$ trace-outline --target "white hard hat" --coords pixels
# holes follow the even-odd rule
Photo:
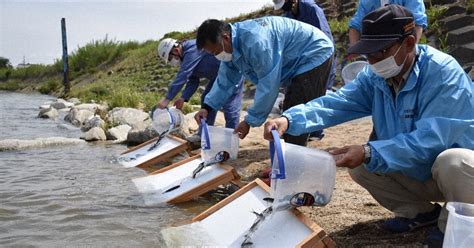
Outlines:
[[[274,5],[274,9],[277,10],[281,8],[282,8],[283,4],[284,6],[285,0],[273,0]]]
[[[177,41],[177,40],[170,38],[165,38],[167,39],[163,39],[159,44],[157,49],[159,57],[161,57],[165,62],[166,65],[168,62],[168,58],[171,51],[174,46],[174,45],[178,44]]]

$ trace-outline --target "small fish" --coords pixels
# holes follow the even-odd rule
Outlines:
[[[256,219],[244,236],[244,240],[241,244],[241,248],[247,248],[252,246],[253,242],[251,241],[252,237],[257,230],[265,220],[273,211],[272,205],[264,210],[260,213],[256,212],[257,211],[253,211],[251,212],[257,216],[257,218]]]
[[[168,132],[168,130],[165,131],[159,135],[157,141],[147,150],[150,151],[151,151],[155,149],[160,143],[160,142]]]
[[[202,171],[205,167],[218,163],[223,162],[229,159],[230,158],[230,154],[226,151],[221,151],[217,153],[213,160],[208,161],[204,161],[199,164],[197,168],[193,171],[192,176],[193,180],[195,178],[198,173]]]
[[[191,179],[194,179],[198,173],[202,171],[204,168],[213,164],[219,163],[225,161],[230,157],[229,153],[225,151],[220,151],[222,152],[217,153],[214,159],[210,161],[204,161],[199,164],[197,168],[193,171]],[[161,193],[164,194],[173,191],[179,188],[186,181],[190,179],[188,176],[181,181],[173,186],[170,187]]]

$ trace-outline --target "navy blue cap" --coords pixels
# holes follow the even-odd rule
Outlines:
[[[368,54],[377,52],[389,47],[396,42],[411,34],[414,34],[415,26],[413,15],[409,10],[402,6],[398,5],[390,4],[375,10],[365,16],[362,21],[362,30],[359,41],[348,49],[348,54]]]

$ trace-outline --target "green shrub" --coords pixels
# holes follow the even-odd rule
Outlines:
[[[333,19],[332,18],[329,22],[330,29],[333,35],[347,35],[347,33],[349,30],[349,25],[350,17],[345,17],[341,20]]]
[[[14,91],[18,90],[22,88],[18,81],[14,80],[12,80],[5,82],[1,82],[0,85],[0,90],[10,91]]]
[[[57,81],[53,79],[51,79],[42,84],[38,89],[41,94],[49,94],[59,89],[60,87],[60,83]]]

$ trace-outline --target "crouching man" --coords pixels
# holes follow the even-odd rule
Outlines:
[[[329,127],[351,120],[371,115],[377,138],[365,144],[351,145],[329,151],[335,156],[337,166],[350,168],[349,172],[353,180],[365,188],[381,205],[394,213],[396,217],[385,221],[382,227],[387,230],[398,233],[411,231],[419,227],[437,224],[437,228],[430,231],[425,242],[430,245],[442,245],[448,211],[435,202],[457,201],[474,204],[474,112],[473,83],[454,58],[429,46],[416,44],[414,19],[411,12],[399,5],[388,5],[372,12],[363,18],[361,39],[348,49],[350,53],[366,54],[370,65],[365,67],[352,83],[346,85],[338,91],[286,110],[281,117],[267,122],[264,129],[264,138],[271,139],[271,129],[277,129],[280,135],[286,134],[297,135]]]

